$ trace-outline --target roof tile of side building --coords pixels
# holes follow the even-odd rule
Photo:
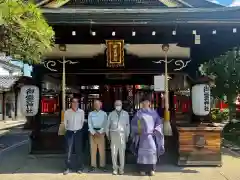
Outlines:
[[[10,89],[20,78],[20,76],[0,76],[0,91],[6,91]]]

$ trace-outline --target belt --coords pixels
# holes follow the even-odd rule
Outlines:
[[[81,129],[77,130],[73,130],[75,131],[70,130],[66,130],[73,133],[74,133],[74,134],[80,130]]]
[[[94,130],[98,131],[102,128],[93,128]]]

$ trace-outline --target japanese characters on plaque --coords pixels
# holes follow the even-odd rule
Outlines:
[[[192,109],[194,114],[198,116],[205,116],[209,114],[210,112],[211,107],[210,100],[211,95],[210,86],[207,84],[197,84],[192,87]]]
[[[204,97],[204,110],[207,112],[211,111],[210,110],[210,87],[207,85],[205,85],[203,89]]]
[[[106,50],[107,56],[107,67],[123,67],[124,65],[124,40],[106,40],[107,52]]]
[[[28,116],[35,116],[37,114],[39,106],[39,88],[36,86],[30,85],[26,85],[21,88],[20,96],[21,98],[21,107],[23,115]]]

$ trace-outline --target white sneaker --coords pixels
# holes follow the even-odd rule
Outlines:
[[[111,174],[116,175],[118,174],[117,170],[113,170],[113,173]]]
[[[155,171],[151,171],[150,174],[150,176],[154,176],[155,175]]]
[[[123,170],[119,170],[119,175],[123,175],[124,173],[124,171]]]

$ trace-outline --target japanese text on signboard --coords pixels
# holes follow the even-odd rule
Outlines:
[[[210,109],[210,96],[209,98],[210,94],[210,87],[208,85],[204,86],[204,90],[203,88],[204,94],[204,109],[205,111],[209,111]]]
[[[26,98],[25,96],[26,104],[26,113],[33,113],[34,99],[34,93],[35,89],[31,88],[27,88],[29,89],[26,89]]]
[[[107,52],[106,50],[107,56],[107,67],[124,67],[124,40],[106,40]]]

